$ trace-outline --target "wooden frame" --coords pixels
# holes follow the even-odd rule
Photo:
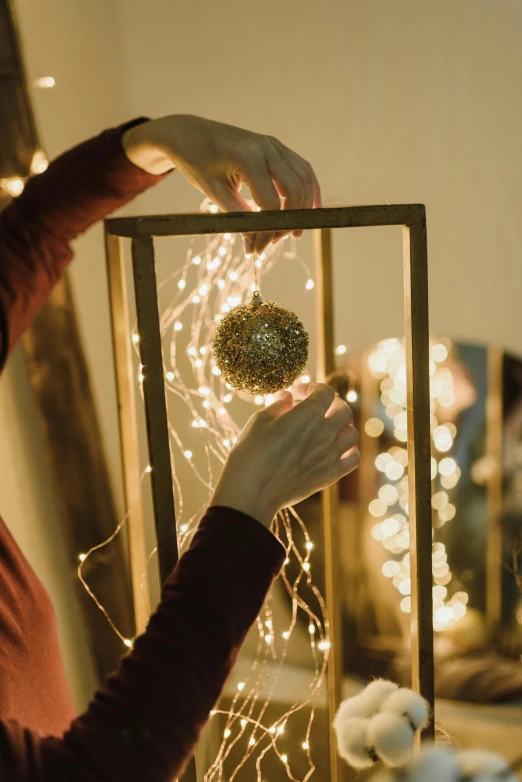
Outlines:
[[[106,243],[120,412],[120,419],[127,499],[130,516],[132,570],[136,607],[140,604],[139,593],[145,554],[139,550],[144,534],[139,504],[129,488],[139,485],[140,471],[137,450],[136,427],[132,405],[135,383],[130,351],[130,332],[125,299],[125,282],[121,240],[125,237],[132,239],[132,258],[144,383],[144,395],[152,485],[152,495],[162,582],[174,566],[178,557],[174,529],[174,507],[158,308],[154,262],[153,237],[312,229],[317,233],[315,246],[318,326],[318,379],[325,379],[334,367],[332,247],[330,229],[402,225],[405,335],[406,340],[411,584],[412,685],[434,706],[432,599],[432,549],[428,290],[426,215],[423,205],[388,205],[222,214],[186,214],[106,219]],[[331,489],[323,493],[323,514],[325,545],[326,600],[331,636],[328,694],[330,722],[338,708],[342,695],[342,643],[340,591],[338,587],[339,568],[336,558],[336,491]],[[339,782],[344,770],[337,757],[334,734],[331,738],[331,781]],[[137,610],[136,619],[139,632],[144,629],[143,618]],[[433,737],[433,719],[424,736]]]

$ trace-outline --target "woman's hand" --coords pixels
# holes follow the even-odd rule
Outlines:
[[[127,130],[123,137],[123,145],[128,158],[137,165],[150,173],[161,174],[176,166],[191,183],[213,201],[225,212],[251,210],[239,191],[243,182],[248,186],[256,203],[262,210],[294,209],[318,207],[322,205],[319,184],[310,164],[275,138],[191,115],[174,115],[143,123]],[[276,241],[282,234],[265,233],[245,236],[245,250],[260,252],[272,241]],[[295,231],[294,236],[300,236],[303,231]]]
[[[292,394],[286,391],[271,405],[256,413],[250,418],[229,455],[210,504],[229,507],[247,513],[268,527],[278,511],[294,504],[337,481],[359,465],[358,434],[352,423],[352,411],[328,385],[312,385],[310,394],[295,407]]]

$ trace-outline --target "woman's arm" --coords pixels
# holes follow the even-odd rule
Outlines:
[[[0,370],[8,354],[62,275],[73,254],[69,243],[92,225],[129,201],[163,177],[151,174],[134,165],[126,156],[122,143],[122,137],[126,131],[148,121],[136,120],[121,127],[109,130],[65,153],[52,162],[46,172],[29,180],[23,193],[0,214]]]
[[[13,722],[0,722],[0,781],[13,782],[170,782],[181,774],[233,665],[241,643],[258,614],[268,590],[284,561],[285,549],[268,530],[273,514],[337,480],[358,465],[357,437],[349,408],[328,386],[319,386],[303,390],[304,401],[294,407],[291,393],[283,394],[278,401],[253,415],[230,453],[212,501],[190,548],[164,586],[160,606],[115,675],[111,676],[104,691],[99,691],[85,713],[73,722],[63,739],[39,737]]]

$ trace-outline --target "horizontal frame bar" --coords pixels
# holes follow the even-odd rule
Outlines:
[[[107,233],[114,235],[132,238],[143,237],[235,233],[250,233],[262,231],[287,231],[313,229],[383,226],[398,225],[412,227],[416,225],[424,226],[426,218],[425,206],[421,204],[408,204],[321,208],[313,209],[208,214],[198,213],[135,217],[111,218],[105,221]]]

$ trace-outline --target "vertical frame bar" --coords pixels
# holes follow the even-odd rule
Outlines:
[[[161,584],[163,584],[178,561],[175,509],[164,376],[153,240],[148,237],[132,239],[132,254],[135,294],[143,377],[143,392],[151,474],[152,494]]]
[[[502,600],[502,553],[503,546],[502,523],[502,506],[503,502],[502,491],[503,405],[503,351],[497,348],[489,348],[487,354],[487,389],[486,412],[486,454],[491,463],[491,470],[487,483],[487,503],[488,517],[486,567],[486,619],[489,630],[493,633],[498,632],[501,624]]]
[[[150,596],[146,584],[142,586],[141,581],[147,565],[144,522],[141,501],[141,473],[136,415],[135,380],[130,335],[128,306],[123,259],[122,239],[106,232],[105,237],[111,320],[117,392],[125,503],[128,516],[129,545],[136,631],[137,635],[144,631],[148,620],[147,606],[150,605]]]
[[[342,699],[343,667],[343,652],[341,586],[339,580],[341,565],[339,554],[338,511],[338,486],[334,485],[322,492],[322,510],[324,545],[325,575],[325,600],[329,624],[330,648],[327,674],[330,760],[330,782],[341,782],[345,777],[345,764],[338,755],[333,720]],[[330,229],[314,230],[314,254],[316,285],[316,341],[317,345],[316,372],[317,380],[322,383],[335,369],[334,348],[332,239]]]
[[[132,238],[132,255],[135,295],[142,366],[144,403],[148,443],[153,505],[161,585],[163,585],[177,563],[179,556],[177,538],[174,495],[163,362],[153,238],[149,237]],[[184,782],[196,782],[197,778],[195,760],[193,756],[183,775]]]
[[[434,671],[433,638],[431,469],[430,395],[429,380],[429,333],[427,245],[426,222],[424,217],[403,229],[404,306],[407,382],[408,473],[411,580],[411,629],[412,685],[430,704],[432,711],[431,722],[422,738],[434,738]]]

